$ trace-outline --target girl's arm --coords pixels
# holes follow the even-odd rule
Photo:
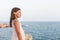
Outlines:
[[[21,36],[20,26],[18,20],[16,21],[14,21],[15,30],[17,34],[18,38],[18,40],[22,40],[22,34]]]

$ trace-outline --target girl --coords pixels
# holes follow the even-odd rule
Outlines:
[[[25,40],[25,34],[20,22],[19,22],[18,18],[22,17],[21,16],[21,9],[17,7],[14,7],[11,11],[10,23],[10,27],[14,28],[13,29],[12,38],[12,40]]]

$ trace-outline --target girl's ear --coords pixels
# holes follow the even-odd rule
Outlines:
[[[14,13],[14,17],[17,18],[16,13],[15,11]]]
[[[16,14],[15,11],[14,14]]]

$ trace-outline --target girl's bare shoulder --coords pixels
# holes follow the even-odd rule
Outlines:
[[[12,21],[17,22],[18,22],[18,19],[15,19]]]

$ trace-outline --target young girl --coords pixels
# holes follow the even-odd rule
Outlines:
[[[12,40],[25,40],[25,34],[20,22],[19,22],[18,18],[22,17],[21,16],[21,9],[16,7],[14,7],[11,12],[10,23],[10,27],[14,28],[13,29],[12,38]]]

